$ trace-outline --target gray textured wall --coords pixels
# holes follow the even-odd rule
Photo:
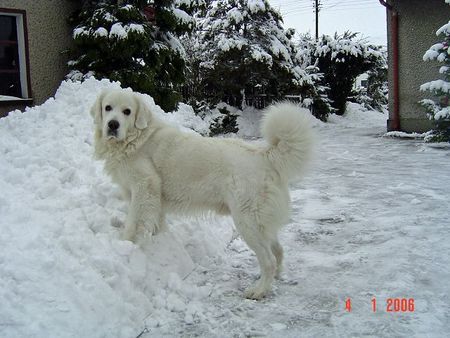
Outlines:
[[[431,125],[423,108],[418,104],[419,100],[431,96],[420,91],[419,87],[424,83],[439,78],[439,63],[432,61],[424,62],[422,58],[431,45],[439,41],[435,31],[450,20],[450,6],[442,0],[397,0],[391,2],[398,11],[399,19],[399,68],[400,120],[401,130],[409,132],[422,132],[430,129]],[[393,75],[390,71],[389,80],[390,99],[389,103],[390,119],[392,119],[393,105]],[[389,40],[391,23],[388,14],[388,33],[389,67],[392,71],[392,47]]]
[[[67,21],[69,15],[74,12],[78,5],[78,1],[68,0],[0,0],[0,8],[4,8],[26,10],[30,61],[30,70],[32,97],[34,100],[34,104],[39,104],[54,94],[59,85],[67,73],[67,55],[62,53],[71,47],[71,31]]]

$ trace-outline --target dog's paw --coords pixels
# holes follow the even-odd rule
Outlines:
[[[279,267],[278,267],[275,274],[274,278],[277,280],[283,280],[282,271],[283,270]]]
[[[166,231],[167,229],[167,225],[164,223],[152,224],[154,223],[144,223],[144,225],[140,228],[138,226],[138,229],[141,229],[145,234],[150,236],[157,235]]]
[[[259,300],[265,297],[269,291],[270,290],[266,288],[259,284],[256,285],[251,287],[245,290],[244,295],[247,299]]]
[[[161,222],[161,224],[160,222],[153,233],[154,235],[167,232],[168,231],[168,227],[166,223],[165,222]]]
[[[134,230],[126,229],[123,232],[121,237],[123,241],[124,240],[134,242],[135,242],[136,236],[136,232]]]

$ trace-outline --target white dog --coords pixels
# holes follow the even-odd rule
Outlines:
[[[289,220],[290,204],[288,181],[298,177],[310,156],[312,141],[309,112],[289,103],[280,103],[268,108],[265,113],[261,130],[266,142],[265,146],[248,143],[235,139],[210,138],[182,132],[158,119],[143,102],[139,94],[123,90],[103,91],[90,111],[95,121],[95,151],[98,158],[105,161],[105,170],[122,189],[130,202],[124,230],[124,240],[134,240],[138,230],[145,229],[155,234],[165,226],[165,216],[166,212],[189,213],[211,210],[221,214],[231,214],[238,232],[256,254],[261,270],[261,278],[244,293],[247,298],[260,299],[270,291],[274,277],[279,276],[282,267],[283,251],[277,237],[278,229]]]

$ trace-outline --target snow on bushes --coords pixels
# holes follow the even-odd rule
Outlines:
[[[439,79],[428,82],[420,86],[420,90],[432,93],[436,98],[435,100],[427,99],[420,101],[427,111],[430,119],[434,121],[435,129],[431,136],[425,138],[429,141],[450,141],[450,108],[449,104],[450,92],[450,51],[449,47],[450,41],[450,22],[437,29],[436,36],[442,36],[443,40],[433,45],[427,50],[423,56],[424,61],[435,61],[445,64],[439,68],[439,73],[443,75],[443,79]]]
[[[312,57],[323,76],[323,85],[328,87],[327,93],[335,112],[340,115],[344,115],[346,108],[346,104],[352,92],[352,88],[357,76],[369,71],[373,71],[377,68],[382,68],[386,63],[385,55],[382,52],[379,47],[369,44],[366,40],[359,38],[357,33],[346,32],[342,35],[335,34],[334,37],[323,35],[315,45]]]
[[[281,15],[265,0],[220,0],[208,3],[206,9],[197,13],[197,29],[193,37],[184,37],[183,42],[188,53],[190,62],[189,66],[191,73],[189,85],[193,99],[199,101],[203,100],[214,104],[223,101],[234,106],[241,107],[246,104],[263,107],[275,99],[281,99],[288,95],[295,95],[297,101],[314,98],[318,100],[322,99],[315,85],[317,78],[314,67],[309,68],[302,62],[293,38],[294,30],[283,30]]]
[[[99,78],[107,78],[117,81],[138,91],[151,94],[159,105],[169,111],[174,110],[182,95],[176,90],[176,86],[183,83],[185,74],[185,52],[176,35],[192,29],[194,24],[194,19],[183,10],[174,6],[174,1],[156,1],[150,6],[146,0],[127,0],[125,1],[85,1],[82,10],[71,19],[74,25],[73,36],[75,47],[72,53],[72,60],[68,63],[71,71],[68,75],[69,80],[82,80],[92,76]],[[144,15],[146,9],[153,14]]]

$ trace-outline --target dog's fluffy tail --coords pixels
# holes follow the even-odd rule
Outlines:
[[[269,144],[266,154],[268,159],[281,176],[289,180],[299,177],[303,172],[311,157],[314,140],[311,122],[311,114],[307,109],[298,107],[294,104],[287,102],[281,102],[267,108],[264,114],[260,132]]]

